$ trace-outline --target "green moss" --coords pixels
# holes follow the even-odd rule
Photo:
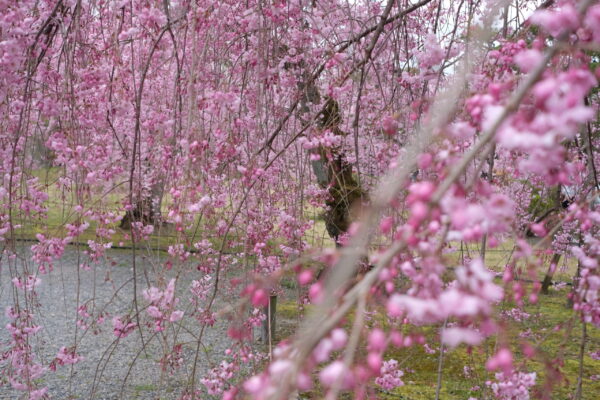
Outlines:
[[[143,384],[139,385],[135,385],[133,389],[137,392],[144,391],[152,391],[157,390],[156,386],[151,384]]]
[[[549,379],[553,386],[553,399],[567,399],[574,392],[579,370],[579,355],[582,332],[581,322],[575,317],[572,309],[566,306],[566,289],[554,290],[547,296],[541,296],[538,304],[526,304],[523,310],[532,316],[520,322],[510,320],[507,324],[509,344],[516,357],[515,365],[525,371],[537,373],[537,384],[535,390],[542,390]],[[466,399],[470,397],[481,398],[487,389],[485,382],[494,379],[494,374],[485,369],[485,362],[497,348],[496,338],[492,337],[476,348],[469,348],[463,345],[444,354],[440,399]],[[387,393],[374,385],[371,389],[377,393],[377,398],[388,399],[430,400],[435,398],[439,351],[429,355],[421,346],[406,348],[390,347],[385,355],[385,359],[396,358],[405,374],[403,378],[405,385]],[[600,349],[600,331],[588,324],[586,349],[583,360],[583,399],[595,400],[600,392],[600,381],[591,381],[590,376],[600,374],[600,362],[591,358],[588,353]],[[303,315],[295,301],[281,301],[277,313],[289,321],[301,321]],[[441,326],[410,327],[411,331],[423,334],[430,347],[437,350],[439,346],[439,333]],[[366,324],[386,327],[388,323],[382,307]],[[524,358],[520,345],[526,341],[535,347],[537,353],[533,360]],[[499,311],[509,310],[517,306],[513,303],[506,301],[499,305]],[[548,375],[547,366],[559,368],[561,378]],[[365,356],[366,346],[363,341],[357,352],[358,359]],[[351,327],[354,313],[350,313],[344,322],[347,328]],[[530,338],[520,338],[519,334],[530,329],[533,334]],[[315,398],[321,397],[323,393],[316,389],[310,394]],[[465,376],[464,366],[471,368],[469,377]],[[291,335],[296,329],[288,326],[285,331]],[[555,360],[565,360],[562,365]],[[556,330],[555,326],[562,326],[561,330]]]
[[[277,314],[278,318],[282,318],[299,321],[306,311],[307,311],[305,307],[301,307],[298,303],[291,301],[279,301],[277,307]]]

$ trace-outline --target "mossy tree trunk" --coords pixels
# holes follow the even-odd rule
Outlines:
[[[161,212],[162,199],[165,185],[163,179],[153,184],[149,193],[140,193],[139,196],[142,199],[137,200],[132,210],[126,213],[119,226],[122,229],[130,230],[132,222],[140,222],[146,225],[151,225],[158,229],[163,223]]]
[[[339,148],[326,148],[321,146],[311,151],[315,154],[319,158],[312,161],[312,167],[320,187],[328,190],[329,197],[325,204],[327,208],[324,214],[325,223],[328,234],[335,242],[338,247],[340,236],[347,232],[358,211],[366,197],[366,195],[352,173],[352,165],[347,162],[347,158],[343,150]],[[324,105],[318,127],[322,130],[329,130],[339,136],[347,136],[339,127],[342,120],[337,101],[329,98]]]
[[[147,196],[136,202],[132,210],[126,213],[120,223],[119,227],[122,229],[130,230],[133,222],[140,222],[146,225],[156,225],[159,219],[159,214],[157,215],[151,196]]]

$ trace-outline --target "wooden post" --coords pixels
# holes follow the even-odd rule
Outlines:
[[[269,299],[269,304],[265,307],[263,311],[266,316],[266,318],[263,322],[262,326],[261,339],[263,343],[271,345],[275,339],[276,327],[276,319],[277,295],[271,295]]]

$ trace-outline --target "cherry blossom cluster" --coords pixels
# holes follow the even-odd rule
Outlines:
[[[514,372],[505,375],[505,374],[501,372],[496,374],[496,382],[488,382],[488,383],[497,399],[506,400],[530,400],[530,389],[535,385],[536,379],[536,372],[530,373]]]
[[[174,309],[179,304],[179,299],[175,297],[175,279],[171,279],[164,290],[161,290],[155,287],[152,287],[143,291],[144,297],[149,304],[146,311],[151,318],[153,318],[156,331],[161,331],[165,329],[167,323],[172,323],[180,320],[183,316],[183,311]]]
[[[375,383],[381,387],[386,390],[392,390],[397,387],[405,385],[401,379],[404,374],[401,370],[398,369],[398,363],[395,359],[391,359],[383,362],[380,373],[381,373],[381,376],[375,379]]]
[[[8,351],[4,352],[0,358],[0,364],[4,372],[4,376],[13,389],[27,393],[30,400],[37,400],[43,398],[48,390],[45,387],[37,388],[36,380],[40,378],[46,373],[47,369],[36,358],[31,342],[34,336],[39,332],[42,327],[34,324],[32,314],[25,311],[18,312],[12,308],[7,308],[6,315],[10,321],[6,327],[11,336]]]

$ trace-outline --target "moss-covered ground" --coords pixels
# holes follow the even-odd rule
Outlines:
[[[530,316],[519,320],[505,316],[501,317],[503,327],[508,333],[509,346],[516,356],[515,367],[520,370],[537,373],[537,383],[531,392],[538,394],[552,390],[551,399],[571,399],[575,391],[579,374],[579,358],[582,335],[582,324],[566,301],[570,286],[552,290],[549,295],[541,295],[537,304],[526,303],[520,309]],[[404,385],[388,393],[374,384],[371,389],[376,398],[385,399],[426,400],[434,399],[436,394],[440,353],[439,336],[441,325],[405,328],[404,332],[422,334],[427,340],[427,352],[424,346],[398,347],[389,346],[384,358],[397,360],[403,373]],[[496,336],[491,336],[481,347],[473,348],[463,345],[444,351],[441,382],[440,399],[492,399],[490,387],[486,383],[494,380],[494,373],[486,370],[485,363],[500,345]],[[583,399],[595,400],[600,398],[600,361],[592,359],[591,353],[600,350],[600,330],[587,323],[586,330],[587,337],[583,358]],[[295,300],[281,301],[278,307],[278,330],[279,340],[291,335],[305,313],[310,312],[310,308],[299,306]],[[382,306],[381,313],[372,315],[366,325],[388,326]],[[525,342],[535,348],[535,357],[524,358],[522,349]],[[504,301],[497,307],[500,313],[518,307],[514,302]],[[306,394],[306,398],[322,398],[323,392],[318,388]],[[357,352],[358,358],[366,354],[364,341]],[[351,313],[345,325],[350,328],[353,318]]]

